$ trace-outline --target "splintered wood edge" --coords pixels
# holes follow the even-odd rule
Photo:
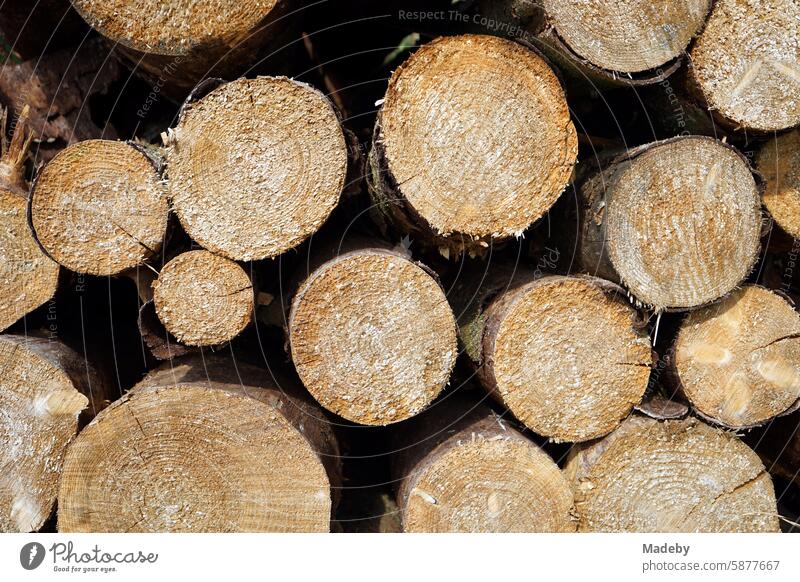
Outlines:
[[[222,344],[234,338],[246,328],[252,320],[254,307],[253,286],[247,272],[237,263],[204,250],[193,250],[179,255],[165,264],[153,285],[153,300],[158,317],[168,332],[184,344],[190,346],[212,346]]]
[[[721,302],[689,313],[680,328],[675,347],[675,361],[683,393],[699,413],[722,426],[739,429],[759,425],[791,409],[800,398],[800,368],[795,364],[800,358],[800,316],[786,300],[765,288],[749,285],[735,291]]]
[[[734,435],[711,427],[695,418],[671,421],[660,421],[632,415],[615,431],[603,439],[574,447],[564,469],[575,493],[580,531],[615,532],[779,532],[779,524],[775,494],[771,479],[757,455]]]
[[[351,421],[371,425],[385,425],[411,417],[427,407],[446,385],[457,356],[457,339],[455,319],[439,284],[426,270],[400,254],[379,249],[365,249],[346,253],[321,265],[304,281],[293,298],[288,320],[289,342],[292,357],[299,376],[310,393],[326,408]]]
[[[338,115],[329,99],[309,85],[283,77],[260,77],[255,79],[240,79],[222,85],[183,107],[177,127],[170,130],[166,138],[168,185],[174,210],[187,233],[205,248],[233,260],[258,260],[276,256],[302,243],[324,223],[340,199],[347,178],[349,150]]]
[[[756,162],[757,168],[764,178],[766,187],[763,197],[764,204],[770,214],[780,227],[794,238],[800,238],[800,130],[795,130],[789,133],[775,137],[764,144],[757,155]]]
[[[385,162],[383,182],[396,185],[397,192],[388,194],[389,198],[399,195],[411,220],[421,222],[437,236],[455,239],[479,239],[486,241],[517,236],[546,212],[566,187],[577,156],[577,138],[560,82],[544,59],[522,45],[500,38],[478,35],[439,38],[423,46],[392,74],[377,123],[378,138],[372,156]],[[424,151],[423,145],[437,141],[430,138],[438,136],[437,152]],[[529,144],[535,140],[540,146],[531,151]]]
[[[38,174],[33,185],[29,202],[29,223],[40,246],[56,262],[76,272],[102,276],[115,275],[142,264],[160,249],[166,232],[169,210],[165,189],[153,161],[138,148],[124,142],[105,140],[89,140],[73,144],[58,153]]]
[[[690,52],[692,65],[690,73],[708,107],[741,128],[765,132],[783,130],[800,124],[800,45],[797,21],[800,17],[800,4],[793,2],[773,2],[759,3],[757,8],[737,0],[717,0],[705,27]]]
[[[159,0],[71,0],[73,6],[92,27],[108,38],[125,46],[144,53],[180,56],[187,55],[203,45],[222,46],[239,41],[256,28],[278,4],[277,0],[229,0],[224,7],[197,0],[184,2],[173,10]]]
[[[403,530],[409,532],[574,532],[576,524],[572,514],[574,499],[569,483],[553,460],[535,444],[492,415],[491,420],[482,421],[457,432],[437,446],[416,464],[402,485],[398,502],[403,512]]]
[[[4,468],[0,481],[0,532],[29,532],[39,530],[52,512],[55,503],[59,478],[66,449],[77,433],[79,416],[89,405],[89,401],[76,387],[64,369],[37,352],[26,338],[15,336],[0,336],[0,366],[4,370],[0,382],[0,405],[5,419],[0,425],[0,463]]]
[[[636,6],[628,5],[625,12],[620,12],[618,3],[602,0],[580,4],[570,0],[545,0],[543,4],[549,23],[572,51],[598,68],[621,73],[640,73],[658,68],[681,56],[694,36],[701,30],[712,4],[711,0],[693,0],[689,2],[638,2]]]
[[[622,163],[605,186],[606,203],[600,220],[605,222],[608,257],[621,281],[641,303],[657,310],[694,308],[711,302],[733,290],[751,271],[758,257],[761,229],[761,207],[759,186],[746,159],[732,147],[708,137],[691,136],[671,139],[643,146]],[[693,168],[704,175],[702,179],[685,171]],[[650,183],[654,185],[644,194],[641,185]],[[711,217],[701,222],[702,216]]]
[[[633,327],[638,313],[625,302],[620,288],[606,281],[590,277],[546,276],[499,295],[489,308],[483,338],[484,384],[515,416],[534,432],[558,441],[585,441],[605,435],[616,427],[642,399],[647,388],[652,360],[650,340],[646,333]]]
[[[202,382],[138,388],[110,406],[82,431],[68,451],[59,491],[59,532],[171,531],[282,531],[329,531],[331,509],[330,483],[322,462],[303,435],[286,418],[280,408],[268,405],[249,395],[261,389],[249,386],[239,394]]]

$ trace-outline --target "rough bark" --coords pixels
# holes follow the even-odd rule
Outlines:
[[[730,146],[708,137],[688,136],[645,145],[620,155],[600,171],[590,175],[579,186],[581,208],[578,258],[585,271],[623,284],[640,303],[655,310],[692,308],[711,302],[728,293],[749,274],[758,256],[761,230],[760,185],[744,157]]]
[[[459,320],[459,336],[484,388],[531,430],[558,441],[583,441],[603,436],[615,428],[641,401],[647,387],[652,361],[650,341],[636,311],[628,303],[621,288],[607,281],[587,276],[544,276],[540,273],[520,271],[513,274],[496,271],[487,276],[477,290],[475,283],[457,286],[451,294]]]
[[[275,384],[267,371],[219,356],[178,360],[156,370],[88,425],[69,448],[59,491],[59,532],[202,532],[329,531],[332,505],[340,483],[338,445],[320,409],[298,397],[288,383]]]
[[[71,145],[53,158],[37,175],[32,188],[29,209],[29,219],[36,238],[47,254],[57,262],[75,272],[97,275],[114,275],[143,264],[160,249],[166,232],[169,211],[166,193],[157,166],[143,150],[133,144],[106,140],[90,140]]]
[[[396,502],[402,513],[403,529],[408,532],[574,532],[573,498],[569,485],[559,468],[546,453],[483,404],[462,400],[458,394],[451,394],[436,404],[434,409],[411,421],[398,444],[393,470],[399,486]]]
[[[7,110],[2,110],[0,168],[0,247],[0,327],[0,332],[52,298],[57,288],[59,272],[58,265],[42,252],[31,233],[27,223],[27,207],[28,185],[24,177],[24,164],[31,138],[27,126],[29,110],[26,105],[21,111],[19,117],[14,120],[14,131],[10,143],[6,139]]]
[[[40,529],[53,511],[64,458],[68,446],[78,432],[79,422],[89,419],[104,406],[107,395],[107,388],[100,376],[82,356],[56,340],[30,336],[2,335],[0,339],[0,464],[0,532],[30,532]]]
[[[480,255],[492,244],[519,235],[549,209],[566,186],[577,156],[577,137],[558,78],[542,58],[519,44],[490,36],[468,35],[440,38],[422,47],[393,73],[377,119],[370,158],[368,176],[375,217],[384,230],[395,229],[428,246],[437,247],[446,256],[467,252]]]
[[[172,203],[183,227],[193,239],[209,250],[233,260],[255,260],[273,257],[300,244],[323,224],[340,199],[348,172],[348,143],[336,112],[328,99],[310,86],[281,77],[260,77],[256,79],[242,79],[216,87],[204,96],[194,95],[183,108],[176,128],[166,138],[169,186]]]
[[[288,343],[295,366],[305,386],[324,407],[347,419],[361,424],[386,425],[414,416],[429,405],[447,384],[457,356],[455,321],[442,288],[433,273],[401,251],[366,245],[342,253],[326,261],[312,260],[313,267],[292,297],[288,317]]]
[[[699,414],[720,425],[736,429],[746,428],[765,423],[776,416],[793,411],[800,402],[800,316],[789,302],[777,294],[759,286],[749,285],[735,291],[721,302],[688,314],[681,327],[675,343],[675,366],[681,391]]]
[[[615,431],[602,440],[574,447],[565,467],[565,473],[572,483],[579,517],[579,531],[606,532],[779,532],[776,497],[771,479],[757,455],[734,435],[711,427],[694,418],[672,421],[660,421],[633,415]]]
[[[193,250],[179,255],[164,265],[153,285],[153,297],[156,313],[168,332],[184,344],[191,346],[214,346],[226,343],[243,331],[252,321],[254,309],[254,291],[250,276],[241,266],[230,260],[203,250]]]

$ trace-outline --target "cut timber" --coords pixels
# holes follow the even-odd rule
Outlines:
[[[276,51],[285,51],[294,28],[288,25],[287,14],[301,3],[288,0],[179,0],[166,3],[160,0],[72,0],[73,5],[89,24],[120,47],[137,69],[160,81],[159,87],[167,91],[188,90],[206,76],[238,77],[258,58],[258,49],[265,45]]]
[[[776,419],[763,427],[749,432],[744,437],[751,445],[763,460],[769,472],[797,485],[800,486],[800,413],[796,413]]]
[[[234,260],[255,260],[273,257],[299,244],[320,227],[338,202],[344,186],[348,163],[348,150],[343,131],[333,106],[323,94],[307,85],[284,78],[261,77],[256,79],[242,79],[222,85],[184,108],[177,127],[167,137],[167,159],[171,199],[176,212],[187,233],[205,248]]]
[[[152,160],[138,148],[128,143],[105,140],[90,140],[72,145],[57,154],[39,173],[32,188],[30,204],[30,222],[41,247],[56,261],[74,272],[98,275],[115,275],[142,264],[159,250],[167,229],[168,204],[160,176]]]
[[[467,346],[466,353],[478,356],[478,376],[485,388],[531,430],[558,441],[584,441],[602,436],[613,430],[642,399],[647,387],[652,361],[650,341],[645,332],[635,328],[637,313],[628,303],[621,288],[604,280],[588,277],[545,276],[540,278],[528,277],[512,288],[499,293],[484,312],[477,314],[477,333],[469,333],[474,320],[461,320],[461,337],[465,344],[479,342],[476,346]]]
[[[534,443],[522,435],[484,405],[459,401],[458,395],[451,395],[435,405],[435,409],[412,421],[404,436],[407,442],[395,455],[395,473],[400,482],[398,505],[402,512],[403,529],[407,532],[573,532],[576,526],[573,516],[573,496],[568,482],[554,461]]]
[[[423,46],[393,73],[376,124],[370,163],[369,181],[379,220],[390,223],[422,242],[456,252],[480,253],[494,241],[518,236],[552,206],[567,184],[577,155],[577,138],[560,82],[546,62],[537,54],[514,42],[488,36],[469,35],[441,38]]]
[[[579,255],[584,271],[621,281],[641,303],[656,310],[693,308],[712,301],[728,293],[747,276],[756,260],[760,246],[761,216],[759,187],[745,158],[731,147],[711,138],[690,136],[648,144],[621,155],[601,172],[590,177],[579,187],[584,209],[581,218]]]
[[[791,409],[800,398],[800,316],[784,298],[762,287],[749,285],[735,291],[721,302],[690,313],[681,326],[675,347],[675,363],[682,391],[698,412],[715,422],[730,428],[743,428],[761,424]]]
[[[10,58],[0,66],[0,99],[18,115],[26,104],[30,107],[29,123],[35,143],[32,153],[36,162],[49,160],[63,147],[81,141],[98,138],[115,139],[117,134],[111,125],[95,122],[93,104],[99,96],[106,95],[110,87],[121,75],[122,68],[116,56],[110,52],[101,39],[91,37],[78,47],[62,50],[41,56],[36,55],[18,62]]]
[[[593,0],[588,2],[579,0],[544,0],[543,5],[546,15],[547,24],[564,44],[580,58],[600,69],[621,73],[640,73],[664,66],[681,56],[703,25],[712,3],[711,0],[691,0],[680,2],[672,0]]]
[[[576,447],[567,462],[565,472],[573,484],[579,518],[579,531],[612,532],[779,532],[776,497],[771,479],[757,455],[734,435],[711,427],[694,418],[677,421],[661,421],[633,416],[602,441]]]
[[[106,388],[100,377],[84,358],[56,340],[2,334],[0,338],[0,480],[0,532],[29,532],[38,530],[49,517],[55,504],[58,484],[67,447],[77,434],[80,414],[94,415],[104,403]]]
[[[326,408],[347,419],[361,424],[384,425],[408,418],[423,410],[441,391],[447,383],[457,355],[455,320],[444,293],[437,280],[424,268],[400,253],[378,248],[367,248],[344,253],[315,269],[300,286],[292,301],[288,322],[289,341],[293,360],[299,375],[307,389]]]
[[[153,298],[157,315],[166,329],[184,344],[192,346],[212,346],[222,344],[234,338],[251,322],[254,308],[253,286],[249,276],[241,266],[234,262],[204,250],[194,250],[179,255],[164,266],[153,286]]]
[[[779,226],[794,238],[800,238],[800,129],[795,131],[776,137],[764,144],[757,156],[756,161],[757,167],[765,179],[766,187],[763,197],[763,201],[765,206]]]
[[[287,394],[289,386],[272,384],[269,372],[227,358],[207,357],[172,361],[151,374],[89,424],[69,448],[58,495],[58,528],[60,532],[323,532],[329,530],[332,504],[332,487],[339,487],[338,448],[333,435],[319,408]]]
[[[23,175],[25,158],[30,139],[26,124],[29,110],[25,106],[15,121],[14,133],[10,143],[5,142],[7,111],[3,111],[0,127],[2,148],[0,159],[0,332],[53,297],[57,287],[59,271],[58,264],[44,254],[31,233],[27,221],[27,196],[28,188]]]
[[[786,129],[800,124],[800,29],[797,24],[800,14],[800,3],[796,0],[717,0],[705,27],[691,50],[690,87],[724,125],[765,132]]]

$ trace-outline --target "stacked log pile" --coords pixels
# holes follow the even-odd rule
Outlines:
[[[400,15],[380,24],[370,2],[307,4],[301,1],[104,0],[52,0],[86,36],[85,44],[42,20],[55,44],[42,43],[15,1],[0,11],[6,61],[0,72],[0,100],[4,105],[0,192],[0,531],[125,532],[307,532],[334,531],[479,532],[772,532],[788,528],[800,509],[786,505],[800,486],[800,319],[794,303],[800,230],[800,50],[797,39],[798,0],[631,2],[556,0],[464,3],[435,27]],[[687,127],[662,140],[639,115],[659,108],[655,94],[667,85]],[[611,103],[627,106],[637,128],[616,119]],[[286,63],[306,73],[283,77]]]

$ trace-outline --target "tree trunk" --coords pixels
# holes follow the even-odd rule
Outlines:
[[[704,29],[690,51],[689,91],[694,98],[712,112],[714,121],[726,128],[741,129],[751,132],[770,132],[783,130],[800,124],[800,45],[797,41],[797,22],[800,17],[800,3],[780,0],[717,0]]]
[[[757,168],[764,178],[766,187],[763,197],[764,204],[772,217],[783,230],[795,238],[800,238],[800,129],[778,136],[764,144],[757,155],[756,160]]]
[[[329,531],[333,497],[340,484],[338,445],[322,411],[296,396],[288,383],[273,384],[268,371],[218,356],[176,360],[153,372],[84,429],[68,451],[59,492],[59,532],[260,532]]]
[[[30,142],[30,134],[27,127],[29,109],[26,105],[14,122],[14,134],[9,144],[6,139],[7,110],[2,110],[2,152],[0,158],[0,247],[0,331],[4,330],[35,309],[47,302],[54,296],[58,284],[59,266],[42,252],[31,233],[27,221],[28,185],[23,177],[25,160]]]
[[[284,59],[297,35],[297,18],[291,13],[303,7],[300,0],[227,0],[211,3],[200,0],[186,0],[177,5],[167,5],[157,0],[133,2],[126,0],[72,0],[72,4],[90,25],[117,45],[137,72],[144,74],[157,89],[181,100],[200,80],[211,77],[237,78],[267,58],[271,64]]]
[[[38,173],[32,189],[29,212],[31,225],[42,248],[57,262],[75,272],[104,276],[118,274],[142,264],[160,249],[166,232],[169,208],[159,170],[153,160],[134,144],[104,140],[90,140],[74,144],[61,152]]]
[[[384,230],[391,227],[449,256],[465,252],[480,254],[496,242],[518,236],[550,208],[567,185],[577,154],[577,139],[560,82],[543,58],[518,44],[491,36],[467,35],[437,39],[421,48],[393,73],[377,119],[369,163],[368,179],[378,221]]]
[[[545,452],[484,405],[463,400],[455,393],[442,399],[431,411],[411,421],[398,445],[393,468],[399,487],[397,502],[402,514],[404,532],[570,532],[575,530],[572,492],[560,469]]]
[[[104,406],[108,390],[101,377],[83,357],[58,341],[30,336],[1,335],[0,340],[0,367],[3,371],[0,377],[0,499],[0,532],[31,532],[40,529],[51,514],[55,504],[58,484],[67,447],[77,434],[80,415],[84,421],[90,418]]]
[[[579,189],[582,206],[578,258],[586,272],[621,282],[640,303],[657,311],[689,309],[711,302],[728,293],[749,274],[757,258],[760,245],[761,219],[759,187],[745,158],[731,147],[710,138],[690,135],[645,145],[620,155],[608,165],[582,182]]]
[[[468,290],[469,284],[457,287],[450,295],[459,298],[453,307],[459,316],[459,334],[467,354],[477,369],[478,378],[489,393],[534,432],[558,441],[583,441],[603,436],[615,428],[642,399],[647,387],[652,361],[650,341],[635,311],[625,299],[623,290],[614,284],[597,278],[578,276],[542,276],[538,273],[522,272],[512,275],[498,271],[488,276],[478,291]]]
[[[184,344],[191,346],[214,346],[226,343],[243,331],[252,321],[254,310],[254,296],[253,285],[247,272],[237,263],[204,250],[194,250],[179,255],[164,265],[153,285],[153,298],[156,312],[167,331]]]
[[[92,97],[106,93],[110,85],[121,76],[121,69],[116,57],[99,39],[92,38],[82,43],[77,49],[67,49],[26,60],[10,59],[0,67],[0,98],[17,117],[26,104],[31,108],[29,122],[35,144],[31,151],[36,162],[49,160],[65,146],[84,140],[100,138],[115,139],[117,135],[113,128],[106,124],[98,126],[92,117]]]
[[[713,428],[693,418],[677,421],[660,421],[632,415],[615,431],[600,441],[574,447],[565,467],[565,473],[574,485],[580,532],[779,532],[776,497],[771,479],[757,455],[733,434]]]
[[[726,427],[737,429],[753,427],[794,409],[800,402],[800,316],[784,298],[762,287],[748,285],[735,291],[721,302],[690,313],[681,326],[675,345],[675,366],[682,393],[700,414],[712,421]]]
[[[308,390],[324,407],[353,422],[371,425],[385,425],[409,418],[427,407],[447,384],[457,356],[455,320],[436,276],[426,267],[413,261],[405,253],[380,247],[363,246],[342,253],[327,261],[311,260],[312,268],[291,299],[288,321],[288,336],[291,355],[299,375]]]
[[[300,244],[321,226],[340,199],[348,171],[348,144],[333,106],[323,94],[307,85],[280,77],[262,77],[255,79],[242,79],[219,86],[200,98],[184,106],[177,126],[166,139],[169,182],[172,203],[183,227],[193,239],[209,250],[233,260],[257,260],[276,256]]]

